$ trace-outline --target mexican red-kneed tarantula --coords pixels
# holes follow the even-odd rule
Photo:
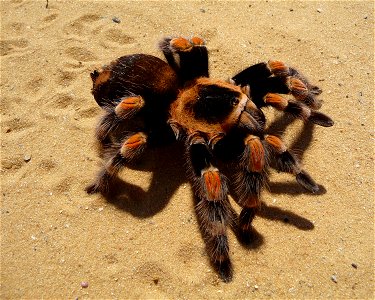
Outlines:
[[[198,37],[190,38],[164,38],[160,43],[160,47],[168,63],[152,55],[138,54],[121,57],[99,71],[92,72],[93,87],[92,92],[96,101],[105,112],[97,128],[96,134],[105,163],[93,184],[87,186],[87,193],[109,194],[110,182],[122,168],[141,155],[147,145],[156,145],[170,136],[185,144],[188,174],[198,202],[196,209],[211,261],[224,281],[231,281],[232,275],[227,236],[227,225],[233,225],[232,209],[228,200],[228,189],[242,210],[234,225],[243,238],[251,236],[253,219],[260,205],[260,193],[267,180],[267,170],[271,162],[277,170],[294,174],[302,186],[313,193],[318,191],[318,186],[302,168],[296,157],[290,152],[279,137],[265,133],[266,120],[261,108],[269,105],[303,120],[327,127],[332,126],[334,122],[327,116],[315,110],[320,109],[320,103],[315,97],[322,92],[319,88],[310,84],[299,72],[279,61],[271,61],[254,65],[237,74],[227,82],[209,78],[208,53],[203,40]],[[230,167],[226,176],[219,170],[218,165]],[[290,95],[288,99],[280,94]]]

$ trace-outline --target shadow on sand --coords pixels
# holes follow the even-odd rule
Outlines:
[[[185,170],[186,161],[184,160],[185,152],[183,145],[177,143],[146,150],[140,162],[128,166],[130,169],[151,172],[152,176],[148,190],[146,191],[136,185],[126,181],[123,175],[115,179],[111,184],[111,193],[105,197],[107,201],[121,210],[130,214],[138,218],[147,218],[152,216],[163,210],[168,204],[168,203],[180,185],[189,183]],[[262,202],[261,208],[257,214],[257,216],[265,219],[284,223],[294,227],[300,230],[307,231],[314,229],[314,224],[307,219],[289,210],[282,209]],[[248,249],[256,249],[261,247],[264,243],[264,237],[254,228],[249,235],[244,238],[239,231],[237,224],[238,222],[238,215],[232,208],[232,217],[233,221],[231,227],[241,245]],[[297,150],[297,154],[301,160],[305,151],[309,148],[313,139],[314,125],[306,122],[300,132],[289,148],[292,150]],[[269,185],[270,192],[276,194],[298,195],[303,194],[311,194],[296,182],[288,183],[271,183]],[[267,132],[281,136],[294,119],[283,115],[278,118],[268,126]],[[227,275],[222,275],[224,267],[215,265],[211,262],[213,266],[222,278],[228,279]],[[319,186],[320,191],[314,195],[323,195],[326,191],[323,186]],[[205,241],[206,247],[209,247],[209,243],[203,231],[201,230],[202,237]],[[228,260],[227,270],[229,275],[232,269],[231,262]],[[197,199],[195,196],[192,200],[197,205]]]
[[[184,146],[178,143],[168,145],[147,150],[140,162],[130,165],[129,169],[151,172],[152,174],[151,182],[147,191],[145,191],[136,185],[126,181],[124,177],[115,179],[112,184],[111,193],[105,197],[107,201],[122,210],[139,218],[147,218],[152,216],[164,209],[179,186],[189,182],[185,173]],[[267,219],[287,223],[301,230],[311,230],[315,227],[312,222],[290,211],[266,204],[262,201],[262,209],[259,211],[258,216]],[[289,149],[298,149],[298,156],[302,159],[304,153],[310,145],[313,139],[314,124],[306,123]],[[311,194],[295,182],[289,183],[274,183],[270,182],[269,186],[271,193],[278,194],[288,194],[290,195]],[[266,132],[282,134],[294,120],[292,117],[280,116],[268,128]],[[255,231],[254,238],[248,246],[251,248],[258,248],[263,242],[263,237]],[[326,192],[325,188],[320,185],[320,191],[314,195],[320,195]]]

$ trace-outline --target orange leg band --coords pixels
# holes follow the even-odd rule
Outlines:
[[[177,37],[179,38],[175,38],[170,41],[171,46],[175,49],[181,51],[185,51],[189,50],[192,46],[192,44],[186,39],[182,37]]]
[[[296,78],[292,77],[289,80],[289,87],[293,95],[294,96],[298,99],[302,98],[303,99],[308,94],[308,90],[305,84],[300,80]]]
[[[191,41],[194,45],[201,46],[205,44],[203,39],[199,37],[195,37],[191,38]]]
[[[266,142],[270,145],[279,153],[285,152],[287,149],[283,142],[277,137],[273,135],[267,135],[265,138]]]
[[[276,75],[280,76],[284,75],[285,76],[289,73],[289,69],[283,62],[279,61],[270,61],[269,60],[268,65],[272,73]]]
[[[258,137],[250,135],[245,142],[247,144],[249,151],[249,157],[248,170],[252,172],[260,172],[263,170],[265,163],[265,153],[263,145]]]
[[[222,185],[219,172],[217,171],[210,171],[212,170],[204,172],[203,176],[208,198],[208,200],[219,200],[221,195],[222,189]]]
[[[116,106],[115,111],[116,115],[120,117],[125,117],[132,111],[136,111],[143,107],[144,105],[144,101],[142,97],[138,96],[139,97],[128,97],[124,99]]]
[[[128,158],[132,157],[136,152],[138,150],[147,143],[147,138],[145,134],[141,132],[139,132],[129,137],[123,144],[120,151],[122,156]]]
[[[268,93],[264,98],[265,103],[272,105],[274,107],[279,110],[284,110],[288,104],[288,103],[287,99],[286,99],[281,96],[277,94],[272,93]]]

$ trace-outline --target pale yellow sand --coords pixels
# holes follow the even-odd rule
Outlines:
[[[235,2],[230,3],[180,2],[48,1],[23,1],[1,2],[1,256],[1,299],[167,298],[172,299],[317,298],[374,298],[374,293],[374,46],[374,5],[373,1],[343,2]],[[233,282],[226,284],[221,282],[209,263],[197,223],[191,190],[184,174],[180,148],[174,146],[152,152],[134,169],[125,170],[122,176],[129,184],[124,184],[122,197],[111,202],[98,195],[88,197],[83,189],[93,178],[100,162],[95,151],[93,134],[99,110],[90,93],[91,86],[90,71],[122,55],[140,52],[161,56],[156,46],[161,37],[168,35],[202,35],[210,48],[211,76],[225,79],[251,64],[270,59],[280,59],[298,68],[323,89],[324,111],[337,122],[332,128],[306,126],[301,134],[302,122],[297,121],[287,127],[285,139],[292,148],[299,149],[305,166],[326,193],[311,195],[303,191],[290,175],[271,173],[271,192],[263,192],[263,212],[253,221],[260,237],[251,249],[246,249],[229,233],[231,256],[235,271]],[[88,288],[81,288],[81,281],[88,281]],[[113,17],[119,18],[121,23],[112,22]]]

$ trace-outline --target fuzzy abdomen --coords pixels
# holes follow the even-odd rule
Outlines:
[[[141,95],[145,101],[147,106],[152,104],[156,106],[164,104],[168,104],[176,97],[178,85],[178,80],[175,71],[164,61],[154,56],[143,54],[133,54],[135,55],[124,56],[114,61],[110,65],[103,67],[102,71],[94,71],[91,75],[93,82],[92,92],[97,103],[102,107],[111,103],[118,103],[120,99],[126,96],[130,96]]]

